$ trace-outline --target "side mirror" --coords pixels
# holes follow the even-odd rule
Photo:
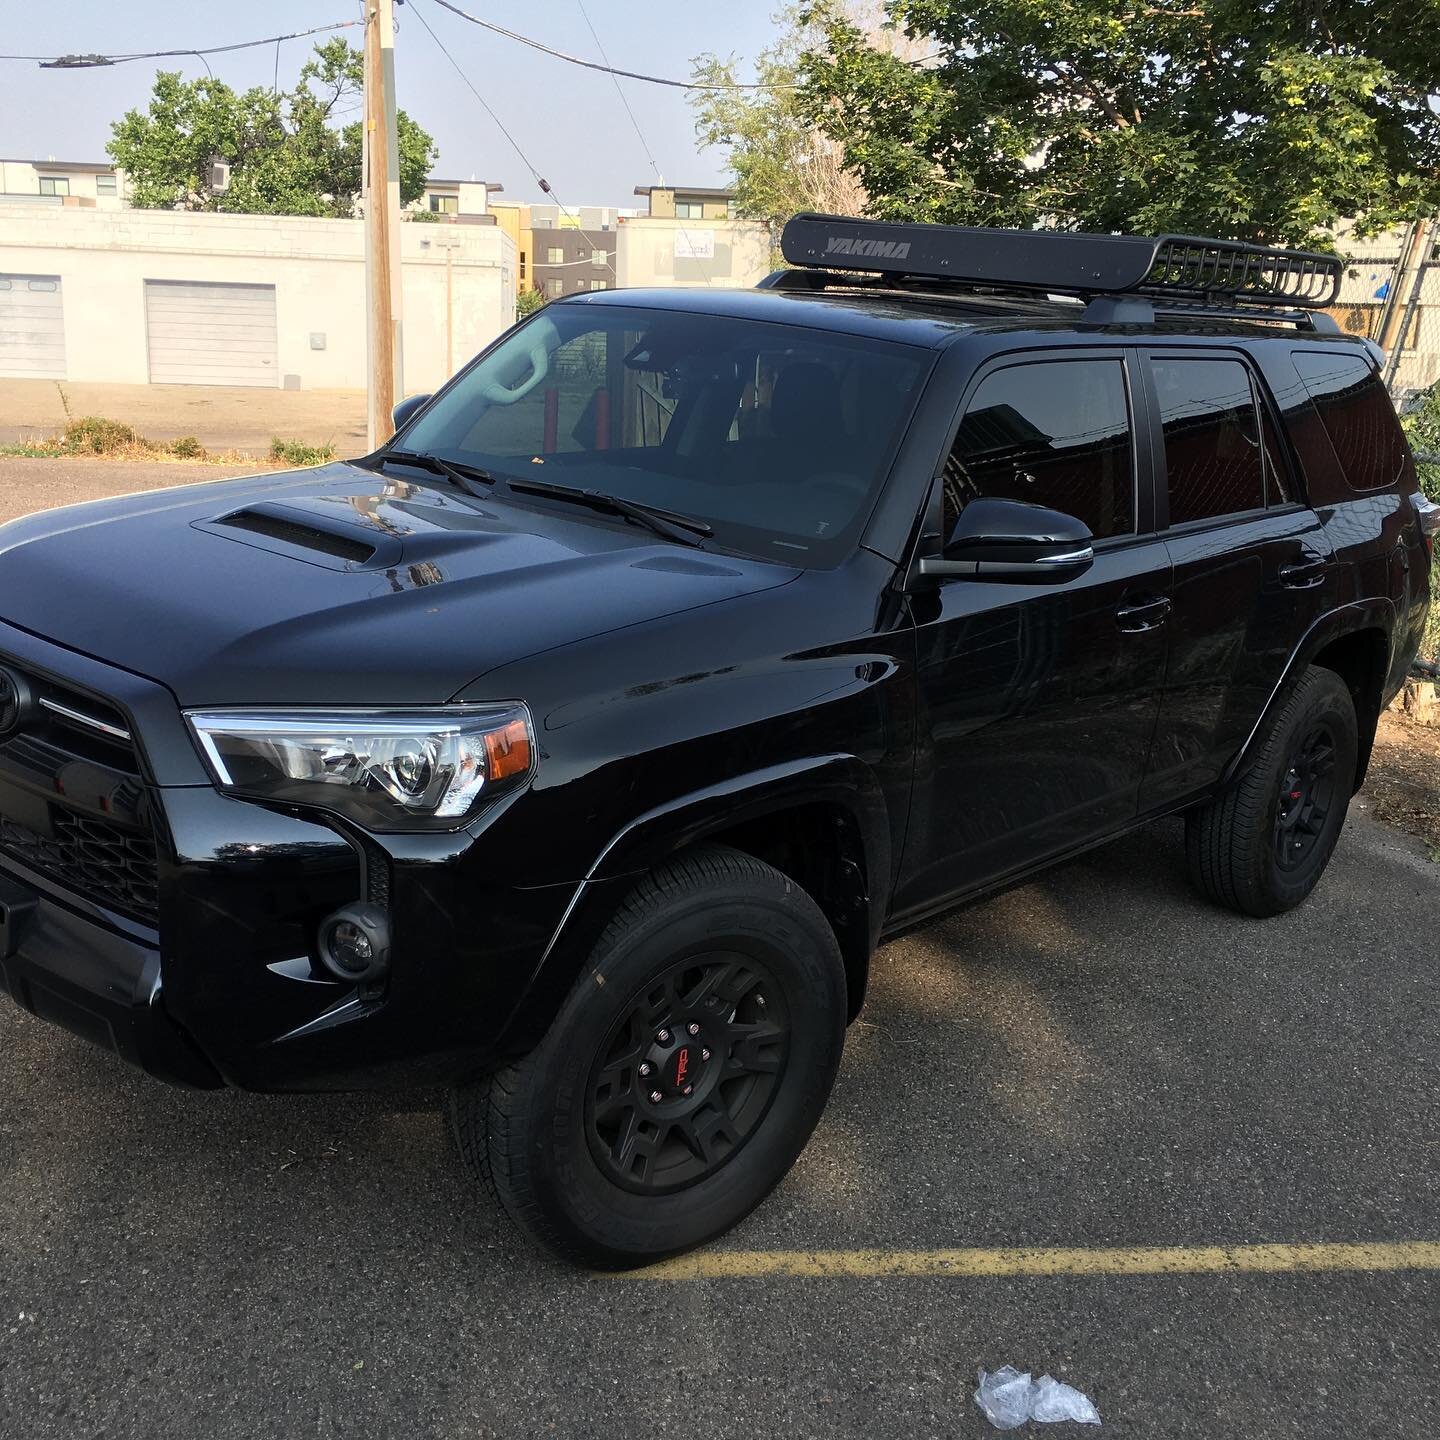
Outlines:
[[[393,407],[392,414],[392,420],[396,431],[400,430],[417,411],[431,399],[430,394],[419,394],[406,397]]]
[[[1094,562],[1093,535],[1080,520],[1064,513],[1028,503],[1000,498],[977,498],[965,506],[941,555],[920,558],[919,575],[940,579],[961,578],[1029,583],[1050,583],[1076,578]]]

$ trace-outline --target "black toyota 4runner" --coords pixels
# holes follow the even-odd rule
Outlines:
[[[1326,257],[1215,242],[911,227],[804,216],[784,232],[788,269],[753,290],[610,292],[554,303],[501,338],[434,396],[405,402],[393,441],[360,461],[93,503],[8,524],[0,538],[0,972],[17,1002],[172,1081],[273,1091],[445,1083],[460,1153],[528,1230],[564,1255],[595,1266],[631,1266],[715,1237],[756,1205],[795,1161],[824,1108],[875,946],[891,932],[1171,812],[1184,812],[1193,880],[1213,901],[1259,917],[1299,904],[1321,876],[1367,762],[1378,715],[1406,675],[1428,606],[1430,517],[1371,350],[1327,321],[1339,265]]]

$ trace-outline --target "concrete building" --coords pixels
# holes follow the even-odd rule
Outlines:
[[[617,288],[616,259],[617,233],[609,229],[537,228],[531,231],[533,250],[533,286],[548,299],[589,291]]]
[[[533,250],[531,207],[528,203],[491,200],[490,212],[497,224],[510,238],[516,249],[517,261],[517,292],[533,288],[533,276],[531,272],[531,262]]]
[[[658,186],[636,186],[634,194],[647,199],[647,214],[651,217],[702,220],[734,219],[734,191],[725,187]]]
[[[677,218],[641,217],[620,221],[616,254],[616,284],[620,288],[646,286],[750,288],[771,270],[772,247],[769,227],[759,222],[719,218],[700,222]]]
[[[143,210],[58,209],[38,205],[10,207],[0,225],[0,375],[110,382],[248,385],[299,389],[363,387],[366,379],[366,310],[363,227],[358,221]],[[514,320],[516,256],[513,242],[497,225],[405,225],[398,230],[402,256],[404,389],[431,390]]]
[[[128,205],[128,191],[125,175],[110,162],[66,162],[52,159],[42,160],[0,159],[0,203],[37,204],[86,208],[118,209]]]
[[[406,208],[440,216],[452,217],[462,221],[488,215],[490,195],[504,191],[499,182],[448,180],[432,177],[427,180],[421,196]]]

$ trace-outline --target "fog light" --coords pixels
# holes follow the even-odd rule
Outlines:
[[[338,910],[323,922],[319,930],[318,945],[320,959],[330,971],[343,980],[354,981],[373,979],[385,973],[389,966],[390,936],[388,915],[380,906],[358,903]]]

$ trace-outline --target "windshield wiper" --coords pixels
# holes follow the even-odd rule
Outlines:
[[[401,463],[428,470],[449,479],[461,489],[472,495],[481,496],[488,495],[488,487],[493,486],[495,477],[484,469],[425,453],[395,450],[386,452],[379,457],[378,464],[383,467],[387,462]],[[484,491],[476,486],[487,486]]]
[[[508,483],[512,491],[541,495],[585,505],[635,520],[663,538],[694,546],[700,544],[701,539],[713,535],[713,528],[703,521],[594,489],[581,489],[545,481],[512,478]]]

